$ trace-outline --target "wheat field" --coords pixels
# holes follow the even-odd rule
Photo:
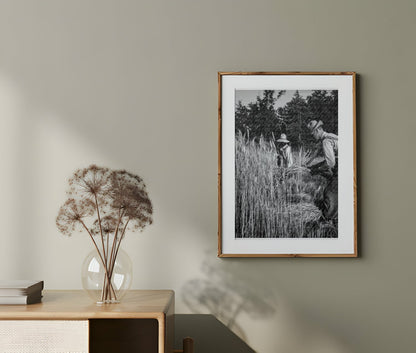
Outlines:
[[[288,168],[278,166],[277,158],[278,154],[273,141],[267,141],[263,138],[249,140],[249,136],[238,132],[235,141],[235,153],[236,157],[235,172],[235,226],[236,238],[312,238],[337,237],[337,230],[321,222],[321,211],[316,205],[322,195],[325,185],[325,181],[315,176],[311,176],[308,169],[304,167],[311,152],[300,149],[292,151],[294,164]]]

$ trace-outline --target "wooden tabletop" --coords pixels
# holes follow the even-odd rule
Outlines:
[[[42,302],[37,304],[25,305],[0,305],[0,320],[18,320],[22,319],[31,320],[81,320],[107,318],[133,318],[150,318],[159,319],[165,316],[174,304],[174,292],[171,290],[131,290],[122,298],[121,303],[115,304],[109,304],[97,305],[83,290],[49,290],[43,292]]]

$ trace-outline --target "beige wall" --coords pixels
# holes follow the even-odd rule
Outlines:
[[[127,169],[146,179],[155,210],[153,225],[140,234],[129,234],[125,246],[133,260],[135,269],[134,288],[174,288],[177,294],[177,311],[185,313],[203,309],[201,305],[188,306],[198,300],[194,284],[214,286],[219,297],[211,296],[216,314],[224,296],[243,303],[234,328],[258,352],[413,352],[415,347],[416,307],[414,204],[415,156],[415,62],[416,2],[363,0],[219,1],[128,1],[70,0],[8,1],[0,0],[0,147],[1,153],[0,278],[42,278],[48,288],[80,288],[79,265],[91,247],[85,235],[77,234],[68,239],[59,234],[54,223],[58,209],[65,197],[66,180],[74,169],[93,163]],[[217,71],[247,71],[355,71],[359,74],[358,89],[360,259],[216,259],[217,203]],[[255,306],[264,298],[264,307]]]

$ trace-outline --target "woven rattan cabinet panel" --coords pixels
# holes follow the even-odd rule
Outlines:
[[[42,303],[30,305],[0,305],[0,353],[63,353],[82,353],[86,352],[95,353],[125,353],[129,352],[146,353],[171,353],[173,349],[173,336],[174,292],[169,290],[134,290],[129,292],[120,304],[109,304],[98,306],[81,291],[45,291]]]
[[[59,320],[51,321],[47,320],[39,321],[40,320],[30,321],[25,320],[17,321],[12,320],[8,321],[0,321],[0,351],[6,353],[30,353],[34,352],[41,353],[59,352],[78,353],[88,353],[88,320],[76,321],[65,321]]]

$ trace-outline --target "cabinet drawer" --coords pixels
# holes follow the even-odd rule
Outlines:
[[[64,320],[2,320],[0,323],[0,352],[5,353],[88,353],[88,345],[89,325],[88,320],[62,321]]]

